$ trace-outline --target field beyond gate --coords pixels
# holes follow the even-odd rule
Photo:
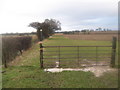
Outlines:
[[[66,68],[66,67],[69,68],[75,68],[88,66],[101,65],[110,65],[112,52],[112,45],[111,41],[99,41],[77,40],[72,40],[61,35],[56,35],[52,37],[48,40],[51,40],[50,46],[47,46],[46,47],[46,43],[47,43],[47,45],[48,45],[47,41],[43,46],[43,64],[45,68],[52,67],[56,67],[56,62],[59,62],[59,67]]]

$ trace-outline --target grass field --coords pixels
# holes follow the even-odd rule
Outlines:
[[[12,61],[8,69],[3,68],[3,71],[5,71],[3,74],[3,84],[2,82],[3,88],[117,88],[118,86],[118,75],[117,71],[111,72],[107,72],[103,75],[99,77],[95,77],[93,73],[92,72],[74,71],[66,71],[59,73],[52,73],[44,72],[41,68],[40,70],[39,57],[39,45],[36,43],[27,51],[24,52],[22,56],[17,57],[16,60],[15,59],[13,63]],[[59,36],[57,35],[58,36],[53,36],[53,37],[46,40],[44,40],[44,45],[50,46],[55,45],[111,45],[111,42],[109,41],[96,41],[74,40],[66,38],[60,35]]]

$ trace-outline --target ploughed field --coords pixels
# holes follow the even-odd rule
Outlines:
[[[113,34],[111,34],[113,33],[109,34],[105,33],[107,34],[78,34],[80,35],[76,34],[68,34],[70,35],[67,34],[63,35],[67,38],[69,38],[75,40],[87,40],[100,41],[111,41],[113,37],[118,37],[118,34],[117,33]]]

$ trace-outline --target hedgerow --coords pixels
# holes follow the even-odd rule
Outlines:
[[[29,49],[32,43],[32,37],[30,36],[19,36],[13,37],[7,36],[9,37],[2,37],[2,63],[5,64],[11,61],[18,55],[22,54],[23,51],[28,49],[28,47]],[[6,64],[5,67],[7,67]]]

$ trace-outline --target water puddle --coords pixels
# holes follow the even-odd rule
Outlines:
[[[96,77],[98,77],[102,75],[103,75],[104,72],[115,71],[115,69],[111,68],[108,66],[94,66],[94,67],[80,68],[52,68],[44,69],[45,72],[60,73],[58,72],[67,71],[80,71],[89,72],[89,71],[93,73]]]

